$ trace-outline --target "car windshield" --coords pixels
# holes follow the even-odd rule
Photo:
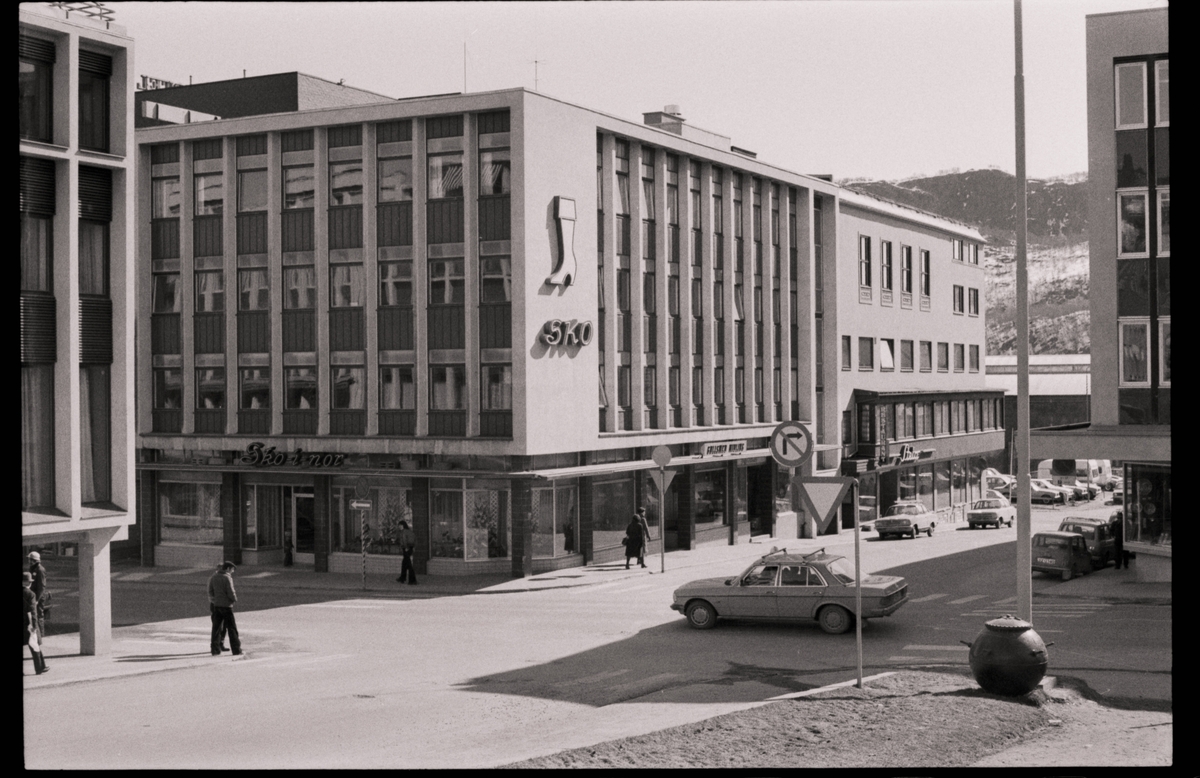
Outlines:
[[[1064,537],[1039,535],[1034,537],[1033,545],[1043,547],[1067,547],[1069,543],[1069,539]]]
[[[980,500],[974,503],[973,509],[977,510],[986,509],[998,509],[1004,506],[1000,500],[988,499],[986,500]]]
[[[1081,525],[1070,525],[1062,528],[1062,531],[1074,532],[1082,535],[1088,538],[1095,538],[1095,528],[1093,527]]]
[[[887,516],[913,515],[918,514],[920,511],[918,507],[914,505],[893,505],[888,511]]]
[[[838,581],[844,584],[851,584],[855,582],[855,566],[844,557],[836,557],[831,560],[828,565],[830,571]],[[864,581],[867,577],[865,573],[861,576]]]

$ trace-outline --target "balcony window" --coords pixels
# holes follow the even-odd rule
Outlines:
[[[429,305],[448,304],[462,304],[465,298],[464,259],[453,259],[451,260],[434,260],[429,262],[429,280],[430,288]]]
[[[270,368],[241,368],[240,373],[240,390],[239,407],[244,410],[270,409],[271,380]]]
[[[415,386],[412,366],[382,366],[380,370],[380,410],[414,410],[416,405]]]
[[[284,298],[284,308],[288,310],[310,310],[315,309],[316,297],[315,274],[315,268],[311,266],[301,266],[283,268]]]
[[[267,170],[248,170],[238,172],[238,212],[261,212],[267,210]]]
[[[153,179],[151,189],[152,211],[152,219],[169,218],[179,218],[181,211],[181,199],[180,179],[175,177]]]
[[[365,370],[361,367],[332,367],[331,372],[331,408],[339,410],[361,410],[365,408]]]
[[[481,370],[482,393],[481,402],[481,411],[512,410],[512,370],[511,365],[484,365]]]
[[[223,213],[223,174],[215,173],[214,174],[194,175],[194,208],[196,216],[219,215]]]
[[[460,364],[450,366],[430,366],[430,409],[435,411],[446,410],[464,410],[466,406],[466,380],[465,367]]]
[[[270,292],[268,282],[268,272],[266,268],[238,270],[239,294],[239,311],[265,311],[269,309]]]
[[[225,368],[204,368],[196,370],[196,409],[221,409],[226,407],[226,373]]]
[[[380,284],[379,306],[412,306],[412,261],[402,261],[400,262],[379,262]]]
[[[329,163],[330,206],[362,205],[363,200],[363,167],[361,161]]]
[[[286,368],[285,373],[285,408],[291,410],[305,410],[317,408],[317,372],[315,367],[301,367],[299,368]]]
[[[330,266],[330,308],[353,308],[362,307],[364,303],[364,270],[362,264],[339,264]]]
[[[379,202],[388,202],[411,201],[413,197],[412,158],[379,159],[378,196]]]
[[[218,313],[225,311],[224,298],[224,273],[220,271],[208,271],[195,273],[195,313]]]
[[[179,273],[155,273],[152,278],[152,313],[158,314],[163,313],[180,313],[179,284]]]
[[[283,209],[298,209],[313,208],[315,204],[315,180],[314,167],[310,165],[283,168]]]
[[[512,270],[510,257],[482,257],[481,262],[480,285],[480,303],[497,303],[512,302]]]
[[[428,199],[459,198],[463,197],[463,178],[462,153],[440,155],[430,155],[428,159]]]
[[[511,192],[511,170],[510,151],[507,149],[480,151],[480,196],[505,195]]]

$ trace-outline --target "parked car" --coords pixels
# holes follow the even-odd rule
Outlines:
[[[1112,503],[1115,504],[1123,505],[1124,493],[1123,485],[1119,485],[1112,493]]]
[[[1036,487],[1038,489],[1053,492],[1061,497],[1053,501],[1064,503],[1069,499],[1074,499],[1074,489],[1070,489],[1052,484],[1042,479],[1031,479],[1031,489]]]
[[[1030,482],[1030,496],[1031,502],[1049,504],[1065,502],[1065,497],[1063,492],[1055,488],[1050,488],[1039,486],[1035,479]],[[1016,488],[1010,491],[1010,501],[1015,503],[1017,498]]]
[[[1092,570],[1092,564],[1085,538],[1076,532],[1037,532],[1031,540],[1032,554],[1031,567],[1033,571],[1056,574],[1060,574],[1064,581],[1069,580],[1076,575],[1086,574]]]
[[[968,511],[966,517],[969,528],[973,529],[979,526],[993,526],[1000,528],[1005,525],[1011,527],[1015,523],[1016,515],[1016,509],[1005,500],[1001,499],[983,499],[975,501]]]
[[[875,521],[875,529],[881,538],[909,536],[915,539],[922,530],[931,538],[936,524],[936,515],[921,503],[910,501],[903,501],[894,504],[888,508],[883,517]]]
[[[1013,476],[999,473],[990,469],[984,472],[984,485],[986,489],[994,490],[1004,495],[1009,496],[1014,487],[1015,479]]]
[[[1100,568],[1106,567],[1109,561],[1115,559],[1115,540],[1112,533],[1111,520],[1077,517],[1067,517],[1062,520],[1058,528],[1060,532],[1074,532],[1082,535],[1085,539],[1093,567]]]
[[[721,619],[775,620],[797,622],[816,621],[825,632],[832,634],[844,633],[854,625],[856,569],[845,557],[826,553],[824,549],[804,555],[784,549],[765,554],[737,577],[700,579],[675,589],[671,608],[686,615],[689,625],[697,629],[710,629]],[[889,616],[907,602],[907,583],[903,577],[862,574],[861,581],[863,619]]]
[[[997,499],[1008,504],[1009,500],[1007,495],[996,490],[992,489],[988,489],[984,495],[984,499]]]

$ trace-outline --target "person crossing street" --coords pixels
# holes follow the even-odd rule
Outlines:
[[[221,653],[223,632],[228,635],[232,656],[242,654],[241,642],[233,612],[233,605],[237,600],[236,591],[233,584],[232,575],[236,567],[233,562],[227,561],[209,578],[208,590],[211,606],[211,614],[212,626],[210,646],[212,655],[218,657]]]

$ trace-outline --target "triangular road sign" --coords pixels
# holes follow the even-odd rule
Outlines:
[[[848,489],[857,481],[853,478],[843,477],[796,477],[793,482],[798,487],[806,508],[815,519],[818,526],[818,532],[823,532],[837,511]]]
[[[677,471],[673,470],[651,470],[650,475],[659,489],[659,494],[663,496],[669,487]]]

